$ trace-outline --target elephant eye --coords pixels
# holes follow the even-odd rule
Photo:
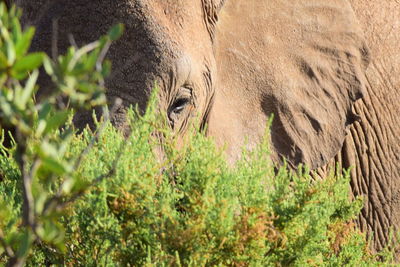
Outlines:
[[[178,94],[168,109],[168,118],[171,124],[172,128],[181,127],[179,126],[185,118],[184,114],[185,115],[189,114],[188,109],[189,111],[188,107],[192,104],[192,90],[185,87],[183,87]]]
[[[188,98],[181,98],[177,100],[176,100],[171,107],[170,111],[175,114],[179,114],[184,110],[185,106],[189,104],[190,103],[190,99]]]

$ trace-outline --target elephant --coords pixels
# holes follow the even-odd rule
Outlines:
[[[99,0],[14,0],[24,10],[23,25],[36,25],[37,33],[32,45],[32,50],[64,52],[71,43],[80,46],[95,40],[116,23],[125,23],[126,31],[122,38],[111,46],[108,56],[113,62],[113,73],[106,82],[108,99],[111,104],[117,98],[123,99],[112,117],[115,127],[124,128],[126,110],[128,106],[137,104],[141,110],[145,109],[155,83],[159,86],[159,109],[167,114],[170,127],[180,135],[185,135],[190,125],[197,123],[220,146],[226,146],[227,159],[233,163],[240,157],[242,148],[252,149],[262,140],[269,117],[274,114],[270,137],[273,160],[278,166],[286,162],[291,169],[302,163],[323,176],[337,162],[344,168],[352,168],[350,173],[352,191],[355,196],[364,196],[366,201],[358,222],[360,229],[373,235],[373,248],[380,251],[389,241],[389,230],[400,225],[400,103],[400,58],[399,54],[400,28],[400,5],[398,1],[330,0]],[[89,119],[83,115],[75,121],[78,125],[87,123]],[[49,87],[48,82],[42,81],[43,87]]]

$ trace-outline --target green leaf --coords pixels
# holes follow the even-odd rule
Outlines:
[[[100,50],[98,48],[96,49],[88,55],[87,59],[84,62],[84,68],[86,71],[91,70],[93,70],[96,65],[99,55]]]
[[[5,84],[7,80],[7,75],[5,73],[1,73],[0,71],[0,88],[4,88],[3,87]]]
[[[108,35],[111,40],[111,41],[115,41],[119,39],[123,33],[124,31],[124,25],[120,23],[112,27],[111,29],[108,33]]]
[[[40,138],[41,137],[43,133],[46,128],[46,121],[42,119],[43,120],[39,120],[36,130],[35,136],[38,138]]]
[[[18,60],[15,64],[12,69],[15,74],[20,74],[18,73],[24,72],[31,71],[40,67],[43,62],[44,57],[44,53],[40,52],[35,52],[37,53],[32,53]]]
[[[18,102],[18,104],[21,109],[25,108],[26,104],[33,96],[34,91],[37,79],[39,74],[38,70],[34,70],[36,71],[33,71],[28,80],[22,93],[21,97]]]
[[[69,171],[68,170],[67,166],[64,165],[66,164],[63,164],[55,159],[50,157],[46,157],[43,159],[43,167],[46,168],[57,175],[62,175]]]
[[[4,99],[0,94],[0,100],[1,112],[0,114],[3,115],[4,118],[1,118],[5,121],[4,122],[10,123],[10,119],[11,121],[13,114],[14,116],[14,111],[12,106],[11,106],[9,102],[5,101],[2,100]]]
[[[101,73],[103,77],[105,77],[109,76],[111,72],[112,66],[111,62],[109,60],[105,60],[102,67]]]
[[[17,8],[13,3],[9,9],[9,12],[10,18],[15,17],[19,17],[18,13],[20,12],[17,12]]]
[[[46,202],[48,198],[48,193],[46,191],[42,190],[41,190],[39,194],[36,196],[35,201],[35,210],[37,213],[41,213],[43,210]]]
[[[16,53],[14,44],[11,39],[7,39],[6,42],[7,59],[8,65],[13,65],[16,59]]]
[[[76,51],[75,47],[69,47],[65,56],[60,56],[58,60],[59,66],[60,69],[63,75],[67,74],[69,65],[74,56],[76,52]]]
[[[26,78],[28,76],[29,72],[18,72],[18,73],[12,70],[11,72],[11,76],[16,79],[18,80],[22,80]]]
[[[15,47],[16,53],[18,58],[21,57],[26,54],[31,44],[31,42],[35,32],[35,30],[33,27],[29,27],[27,31],[22,34],[21,38],[19,38],[17,42]]]
[[[44,56],[43,65],[45,70],[47,74],[51,76],[52,75],[54,75],[54,64],[50,58],[46,56],[45,58]]]
[[[46,128],[44,131],[45,134],[49,133],[57,129],[64,124],[65,124],[68,118],[70,111],[68,110],[63,110],[65,111],[61,111],[57,112],[48,119],[47,122]]]
[[[89,93],[93,91],[93,87],[94,87],[92,83],[83,81],[83,82],[78,83],[77,88],[78,86],[79,91],[85,93]]]
[[[60,226],[56,224],[51,221],[47,221],[44,225],[44,238],[43,238],[45,241],[53,243],[58,241],[58,242],[62,241],[64,236],[64,232],[62,226]]]
[[[36,146],[35,147],[36,152],[41,158],[45,158],[50,156],[52,157],[56,157],[58,156],[58,152],[55,146],[46,141],[43,141],[42,143]]]
[[[6,41],[10,40],[10,35],[8,31],[7,25],[4,25],[8,23],[7,22],[3,17],[3,20],[1,20],[2,24],[0,28],[1,36],[3,40],[4,38],[4,41]]]
[[[6,57],[2,51],[0,51],[0,70],[2,70],[6,68],[7,68],[8,64],[7,58]]]
[[[52,105],[48,102],[46,100],[46,102],[41,104],[38,111],[38,122],[35,135],[36,135],[37,138],[41,137],[46,129],[47,123],[47,121],[46,120],[52,109]]]
[[[33,235],[30,231],[26,229],[23,234],[21,238],[19,249],[17,255],[20,257],[26,257],[28,254],[31,246],[34,240],[34,236]]]
[[[15,18],[12,18],[12,38],[15,44],[21,37],[21,26],[19,21],[17,17],[13,17]],[[18,56],[18,53],[17,54]]]
[[[78,63],[69,74],[69,75],[78,77],[85,74],[88,71],[85,68],[84,64],[80,63]]]
[[[65,194],[69,194],[74,186],[76,182],[75,179],[70,178],[66,180],[65,179],[64,184],[63,182],[61,189],[62,187],[62,192]]]
[[[39,120],[43,120],[47,118],[48,115],[52,108],[51,104],[50,103],[46,101],[46,102],[41,105],[39,110],[38,117]]]
[[[0,5],[0,15],[1,19],[6,12],[6,7],[4,2],[1,2]]]

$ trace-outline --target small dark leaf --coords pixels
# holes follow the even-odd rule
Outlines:
[[[110,75],[112,66],[110,61],[109,60],[105,60],[102,67],[101,73],[103,77],[106,77]]]
[[[87,58],[84,62],[84,68],[86,71],[93,70],[96,65],[97,60],[99,56],[99,49],[95,49],[94,51],[89,54]]]
[[[122,24],[118,24],[114,26],[113,26],[109,32],[108,33],[109,38],[113,41],[115,41],[120,38],[123,33],[124,29],[124,25]]]
[[[20,244],[18,252],[18,256],[22,258],[28,255],[29,251],[34,239],[33,235],[29,230],[25,230],[25,231],[22,236],[20,242]]]

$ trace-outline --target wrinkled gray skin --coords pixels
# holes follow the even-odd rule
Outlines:
[[[379,249],[387,242],[389,227],[400,225],[400,96],[399,45],[400,27],[398,22],[400,6],[395,1],[333,0],[135,0],[17,0],[18,4],[25,9],[24,24],[32,24],[39,28],[33,46],[34,50],[52,51],[52,37],[58,40],[58,52],[64,52],[72,39],[80,46],[97,39],[116,23],[121,22],[126,25],[126,34],[110,48],[109,58],[113,61],[114,71],[107,83],[109,103],[117,96],[124,101],[112,118],[116,126],[124,128],[124,109],[131,104],[139,104],[142,110],[155,83],[160,86],[160,110],[167,112],[171,127],[183,136],[196,114],[200,115],[202,126],[208,125],[207,132],[220,145],[227,145],[227,158],[233,162],[240,156],[240,149],[245,143],[250,150],[263,136],[267,120],[271,113],[275,115],[271,136],[274,161],[279,165],[285,157],[292,167],[304,162],[323,176],[336,159],[345,168],[352,166],[351,181],[354,194],[366,196],[366,205],[358,222],[362,230],[375,233],[374,248]],[[79,126],[89,121],[87,117],[82,116],[76,120]],[[49,90],[50,82],[42,80],[44,91]],[[58,22],[58,31],[52,27],[54,21]]]

